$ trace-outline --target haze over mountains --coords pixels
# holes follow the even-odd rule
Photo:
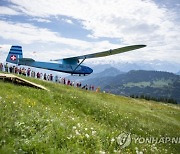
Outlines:
[[[94,73],[100,72],[105,69],[110,67],[114,67],[118,69],[123,72],[127,72],[133,70],[151,70],[162,71],[175,73],[179,72],[180,74],[180,63],[170,62],[166,61],[155,60],[151,61],[139,61],[127,63],[121,62],[117,63],[105,64],[102,63],[98,65],[96,63],[94,64],[87,64],[94,69]]]

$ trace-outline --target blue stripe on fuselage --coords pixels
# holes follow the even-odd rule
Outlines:
[[[10,48],[23,48],[20,46],[13,46]]]
[[[19,49],[12,49],[11,47],[10,51],[14,51],[21,52],[23,51]]]

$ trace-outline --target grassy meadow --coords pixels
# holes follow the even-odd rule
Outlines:
[[[116,96],[111,94],[99,93],[83,90],[69,86],[52,83],[30,78],[25,78],[29,80],[42,85],[49,89],[49,91],[41,90],[33,88],[11,84],[0,80],[0,153],[66,153],[110,153],[136,153],[140,154],[145,153],[172,153],[176,154],[180,152],[180,143],[135,143],[135,138],[140,137],[154,137],[158,138],[165,137],[180,137],[180,106],[178,105],[165,104],[158,102],[148,101],[140,99],[136,99],[120,96]],[[123,149],[117,141],[117,137],[124,132],[131,133],[132,143]]]

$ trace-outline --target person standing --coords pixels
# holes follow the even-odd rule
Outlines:
[[[58,82],[58,76],[56,74],[55,78],[55,82]]]
[[[4,64],[0,63],[0,71],[3,71],[3,65]]]
[[[36,75],[39,80],[40,77],[40,73],[38,71],[37,75]]]
[[[8,63],[6,63],[5,68],[5,72],[9,72],[8,69]]]
[[[15,67],[15,74],[18,74],[18,67]]]
[[[94,86],[92,84],[92,91],[94,91]]]
[[[12,73],[13,71],[13,67],[11,65],[9,68],[9,72]]]
[[[54,75],[50,74],[50,81],[53,81],[53,76]]]
[[[45,72],[44,75],[44,80],[47,80],[47,76]]]
[[[30,76],[30,72],[31,72],[30,68],[28,68],[27,73],[28,78]]]

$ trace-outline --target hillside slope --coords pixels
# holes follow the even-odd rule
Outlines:
[[[105,152],[114,153],[135,153],[139,152],[148,153],[178,153],[180,150],[179,144],[171,143],[136,143],[134,139],[138,137],[170,137],[168,138],[178,137],[180,128],[180,107],[177,105],[170,105],[148,101],[135,99],[107,94],[86,91],[68,86],[28,78],[29,80],[42,85],[49,89],[49,91],[45,91],[32,88],[14,85],[10,83],[5,83],[0,80],[0,153],[84,153],[101,153]],[[117,141],[117,137],[124,132],[131,133],[132,143],[124,149]]]

